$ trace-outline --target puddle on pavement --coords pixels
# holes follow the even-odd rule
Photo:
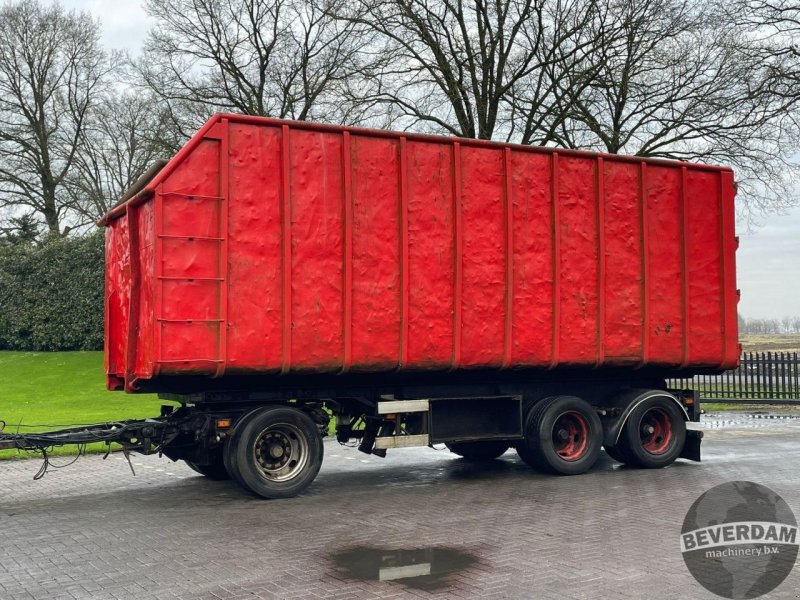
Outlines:
[[[337,572],[349,578],[367,581],[395,581],[411,588],[432,591],[449,587],[451,577],[475,564],[477,560],[473,555],[459,550],[441,547],[418,549],[390,549],[371,547],[356,547],[343,550],[333,555],[332,560],[334,568]]]

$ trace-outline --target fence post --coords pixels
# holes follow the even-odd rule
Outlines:
[[[787,390],[786,383],[786,361],[784,357],[784,352],[780,352],[780,359],[778,364],[779,378],[779,393],[781,398],[785,398]]]
[[[740,359],[738,380],[739,388],[739,393],[742,394],[746,389],[746,373],[745,369],[746,359],[745,354],[743,351]]]

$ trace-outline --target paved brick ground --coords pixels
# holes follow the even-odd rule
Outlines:
[[[702,491],[722,482],[743,478],[765,484],[781,494],[800,518],[800,419],[756,420],[736,416],[708,421],[703,464],[681,462],[661,471],[625,470],[604,457],[592,472],[572,479],[544,476],[531,471],[511,452],[488,466],[473,467],[445,451],[413,449],[390,452],[387,459],[370,457],[326,441],[326,461],[316,482],[304,496],[292,500],[264,501],[252,497],[231,484],[210,482],[182,465],[154,457],[135,458],[135,479],[121,458],[90,457],[39,482],[30,480],[39,465],[34,461],[0,461],[0,599],[155,599],[358,598],[440,597],[445,598],[715,598],[692,580],[679,553],[678,536],[686,510]],[[333,555],[359,545],[389,549],[450,548],[471,554],[478,560],[468,568],[451,576],[434,592],[405,587],[402,583],[350,580],[334,569]],[[800,598],[800,566],[770,598]]]

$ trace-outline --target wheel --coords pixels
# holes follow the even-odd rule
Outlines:
[[[462,457],[466,460],[475,462],[488,461],[498,458],[506,452],[510,446],[508,442],[495,440],[487,440],[485,441],[463,442],[457,442],[446,444],[447,448],[452,452]]]
[[[228,437],[223,444],[223,464],[231,479],[233,480],[241,486],[246,488],[246,486],[241,479],[238,467],[238,462],[236,458],[236,454],[231,447],[232,437]]]
[[[663,396],[655,396],[642,402],[631,411],[621,432],[617,445],[624,462],[630,466],[645,468],[662,468],[674,462],[679,456],[685,444],[686,426],[683,413],[671,398]]]
[[[572,475],[586,472],[593,466],[599,456],[602,440],[602,425],[596,412],[585,400],[572,396],[559,396],[545,399],[533,406],[525,421],[525,438],[518,444],[517,451],[522,460],[531,466],[543,471],[566,475]]]
[[[202,465],[185,459],[185,463],[194,471],[212,480],[216,481],[229,480],[231,477],[224,464],[222,450],[209,452],[210,463],[206,465]]]
[[[233,478],[245,488],[265,498],[284,498],[296,496],[309,486],[316,476],[322,464],[323,452],[322,437],[314,421],[304,412],[295,408],[279,406],[260,409],[247,415],[238,423],[232,436],[226,443],[224,449],[224,463]]]

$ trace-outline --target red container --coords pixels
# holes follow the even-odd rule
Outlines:
[[[656,366],[675,371],[731,368],[738,362],[733,175],[730,169],[618,156],[218,114],[133,197],[106,216],[106,367],[109,387],[135,391],[141,383],[161,376],[253,374],[435,370],[632,366]]]

